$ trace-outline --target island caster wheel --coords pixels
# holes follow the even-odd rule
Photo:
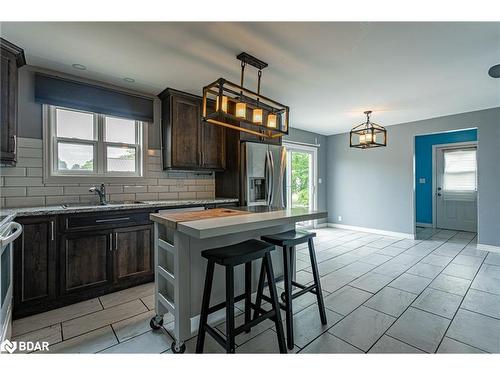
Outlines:
[[[177,354],[181,354],[185,352],[186,348],[185,343],[181,343],[183,344],[179,346],[175,343],[177,342],[173,342],[171,345],[171,349],[173,353]]]
[[[282,292],[280,296],[282,301],[285,303],[286,303],[286,296],[285,292]]]
[[[163,318],[162,318],[155,316],[150,321],[150,326],[153,330],[157,330],[161,328],[163,325]]]

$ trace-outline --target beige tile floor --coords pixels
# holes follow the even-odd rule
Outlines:
[[[295,347],[293,353],[500,353],[500,255],[476,249],[476,234],[462,232],[418,228],[418,240],[411,240],[337,229],[325,228],[316,230],[318,235],[315,241],[327,312],[328,325],[321,325],[314,295],[306,295],[294,300]],[[148,324],[154,313],[154,285],[150,283],[19,320],[13,322],[13,340],[49,341],[51,353],[170,353],[171,337],[168,332],[172,327],[172,316],[165,316],[164,329],[153,332]],[[237,353],[277,353],[278,347],[273,322],[264,322],[249,333],[237,337]],[[306,246],[297,247],[297,281],[308,284],[313,281]],[[223,349],[207,335],[205,353],[224,353]],[[193,353],[196,345],[196,336],[186,342],[187,353]],[[236,309],[237,325],[242,319],[242,305],[238,304]],[[220,323],[216,328],[224,334],[224,324]],[[277,286],[281,294],[282,282]]]

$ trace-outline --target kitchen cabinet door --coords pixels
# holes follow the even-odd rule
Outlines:
[[[61,294],[68,294],[88,289],[105,286],[112,283],[113,279],[112,275],[113,271],[112,263],[113,248],[112,231],[93,231],[61,236],[61,243],[60,267],[61,271]]]
[[[35,218],[20,218],[16,220],[23,225],[23,233],[14,243],[14,310],[21,309],[49,301],[56,297],[56,232],[55,217],[39,217]]]
[[[195,169],[199,167],[201,163],[199,141],[200,143],[201,107],[200,100],[196,98],[185,97],[180,95],[172,95],[171,132],[171,161],[172,167],[180,169],[184,168],[189,169]]]
[[[226,156],[225,155],[225,129],[224,127],[206,123],[201,124],[202,134],[201,145],[202,149],[201,153],[202,159],[202,167],[207,169],[216,170],[223,170],[225,167]]]
[[[136,278],[144,276],[152,275],[153,271],[153,229],[153,225],[145,225],[119,229],[115,229],[113,234],[114,258],[114,268],[115,282],[121,282],[125,279]]]
[[[20,48],[1,38],[0,39],[0,56],[1,60],[0,73],[0,151],[0,162],[7,165],[15,165],[16,161],[17,141],[17,115],[18,77],[18,68],[25,64],[24,53]]]

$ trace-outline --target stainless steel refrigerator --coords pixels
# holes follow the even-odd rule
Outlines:
[[[243,142],[241,145],[241,166],[240,171],[242,200],[244,205],[249,206],[265,206],[277,208],[282,208],[286,206],[285,186],[286,170],[286,151],[284,146],[261,144],[262,143]]]

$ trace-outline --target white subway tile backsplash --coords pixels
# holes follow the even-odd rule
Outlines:
[[[78,196],[47,196],[46,199],[46,204],[50,206],[51,205],[57,205],[65,203],[79,203],[80,201],[80,197]]]
[[[136,193],[136,200],[140,201],[147,200],[158,200],[158,193]]]
[[[43,140],[30,138],[18,138],[18,164],[14,167],[0,167],[0,207],[22,207],[52,205],[58,205],[64,203],[96,203],[98,199],[96,195],[87,191],[93,183],[83,183],[77,178],[70,182],[61,184],[53,183],[43,184]],[[166,171],[162,170],[161,150],[151,148],[146,159],[145,174],[146,178],[137,183],[121,183],[117,177],[116,183],[106,184],[108,199],[113,201],[195,199],[214,198],[215,184],[213,175],[179,171]]]
[[[21,187],[26,186],[43,186],[43,183],[42,178],[34,177],[4,177],[4,180],[5,186],[17,186]]]
[[[144,193],[148,191],[148,186],[144,186],[140,185],[142,186],[124,186],[123,189],[125,193]]]
[[[30,196],[52,196],[63,195],[63,187],[28,187],[27,190],[27,195]]]
[[[158,199],[161,200],[175,200],[179,199],[178,193],[158,193]]]
[[[26,188],[24,187],[1,187],[0,190],[0,196],[5,197],[15,197],[26,196]]]
[[[43,175],[43,169],[41,168],[35,168],[29,167],[27,168],[26,169],[26,175],[30,177],[42,177]],[[14,168],[17,169],[25,169],[23,168]]]
[[[164,179],[158,180],[158,184],[161,185],[177,185],[178,183],[179,182],[175,179],[171,178],[166,178]]]
[[[45,197],[8,197],[6,198],[5,199],[5,206],[8,207],[32,207],[45,206]]]
[[[90,192],[89,189],[92,186],[64,186],[64,194],[67,195],[95,195],[95,193]]]
[[[30,148],[18,147],[18,157],[27,158],[42,158],[42,149],[36,148]]]
[[[136,200],[136,195],[132,193],[126,193],[128,194],[123,193],[121,194],[110,194],[109,193],[108,198],[111,202],[118,201],[132,201]]]
[[[42,158],[34,157],[18,157],[17,160],[16,167],[37,167],[41,168],[43,163],[42,162]]]
[[[179,192],[179,199],[195,199],[196,197],[196,193],[194,192]]]
[[[26,168],[8,167],[4,167],[0,168],[0,175],[5,176],[18,176],[16,177],[22,176],[26,176]]]
[[[206,191],[205,185],[191,185],[193,186],[188,186],[188,191],[197,192],[202,192]]]
[[[21,148],[35,148],[42,149],[43,144],[41,139],[19,137],[17,143],[18,141],[18,147]]]
[[[148,192],[158,193],[159,192],[165,193],[166,192],[170,192],[170,186],[166,185],[160,185],[156,186],[148,186]]]

